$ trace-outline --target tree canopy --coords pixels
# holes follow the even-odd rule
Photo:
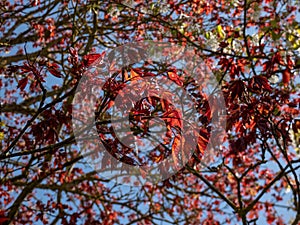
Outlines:
[[[300,40],[300,3],[295,0],[162,0],[155,1],[127,0],[123,1],[65,0],[1,0],[0,5],[0,166],[0,224],[219,224],[300,224],[300,100],[299,96]],[[133,180],[133,172],[138,173],[138,180]],[[117,182],[112,171],[117,173]]]

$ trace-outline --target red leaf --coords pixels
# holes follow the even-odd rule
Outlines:
[[[61,78],[62,76],[62,75],[57,69],[53,67],[54,68],[49,68],[49,72],[54,76],[58,78]]]
[[[30,72],[32,70],[29,66],[29,65],[25,63],[24,65],[20,67],[22,75],[23,74]]]
[[[245,86],[243,81],[239,80],[235,80],[235,82],[234,80],[230,86],[231,96],[231,97],[233,101],[236,97],[237,95],[240,99],[243,94],[245,90]]]
[[[114,104],[114,101],[110,100],[112,101],[109,101],[108,105],[107,103],[107,109],[106,110],[110,109]]]
[[[284,65],[285,64],[283,59],[279,52],[276,52],[276,53],[273,57],[272,59],[274,63],[279,63],[277,64]]]
[[[6,217],[0,217],[0,224],[1,224],[7,221],[8,220],[10,219]]]
[[[290,56],[287,56],[287,65],[288,69],[291,69],[289,70],[293,69],[294,65],[294,63]]]
[[[274,215],[268,214],[267,217],[267,223],[270,224],[274,224],[272,223],[276,220],[275,219]]]
[[[131,80],[138,79],[140,76],[137,72],[132,69],[131,68],[130,74],[130,78]]]
[[[179,162],[179,152],[181,145],[181,143],[180,136],[177,135],[174,139],[172,147],[172,157],[174,161],[175,167],[178,167],[180,165]]]
[[[231,65],[230,70],[230,76],[233,80],[235,76],[235,75],[239,75],[239,71],[237,66],[235,65]]]
[[[285,69],[283,72],[283,82],[284,86],[287,86],[290,80],[291,74],[290,70],[289,69]]]
[[[47,65],[50,69],[51,68],[58,69],[59,67],[60,66],[56,63],[52,63],[48,62]]]
[[[271,65],[271,63],[272,62],[268,61],[264,63],[263,64],[262,68],[263,66],[263,72],[264,72],[270,69]]]
[[[182,86],[183,84],[183,83],[180,77],[174,72],[169,72],[167,73],[170,80],[174,81],[177,85]]]
[[[171,127],[176,127],[174,126],[182,127],[182,119],[178,111],[176,110],[170,110],[172,111],[165,112],[163,115],[164,119],[165,117],[166,122],[168,122],[169,123]]]
[[[198,145],[197,145],[199,150],[201,154],[203,154],[207,146],[208,142],[208,137],[209,135],[207,131],[203,129],[201,129],[199,133],[198,140]]]
[[[72,47],[70,47],[70,54],[74,57],[76,57],[78,55],[77,50],[76,50]]]
[[[85,65],[86,66],[90,66],[92,64],[103,55],[101,54],[90,54],[85,56],[84,55]]]
[[[163,186],[167,187],[168,188],[172,187],[172,185],[169,180],[169,179],[163,181]]]
[[[268,91],[272,91],[271,87],[267,78],[262,76],[256,76],[255,78],[255,82],[262,88]]]
[[[19,87],[22,92],[25,88],[28,82],[28,78],[26,77],[24,78],[20,80],[19,79],[18,85],[18,89]]]

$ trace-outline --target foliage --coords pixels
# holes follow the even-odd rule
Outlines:
[[[1,0],[0,5],[0,84],[1,90],[0,165],[0,224],[239,224],[300,224],[299,137],[299,67],[300,7],[296,0],[220,0],[212,1],[196,0],[192,1],[176,0],[147,1],[131,0],[124,1],[40,0],[25,1],[20,0]],[[88,68],[112,49],[123,44],[143,40],[161,41],[192,47],[214,74],[225,97],[227,116],[226,130],[227,138],[223,142],[215,164],[202,167],[201,162],[203,152],[210,136],[208,126],[213,112],[200,92],[194,94],[199,111],[198,116],[204,128],[199,133],[198,146],[189,162],[174,176],[156,184],[146,183],[140,187],[124,187],[100,176],[97,172],[90,169],[78,150],[72,128],[72,104],[75,92],[81,77]],[[168,129],[163,148],[159,156],[150,155],[148,160],[157,162],[168,156],[176,158],[179,135],[172,135],[181,126],[176,110],[154,97],[138,103],[132,110],[132,120],[137,122],[132,129],[138,137],[148,134],[147,121],[140,118],[152,116],[153,111],[165,117]],[[119,90],[127,83],[151,73],[154,77],[160,72],[178,85],[188,89],[193,87],[194,81],[184,80],[181,74],[173,68],[154,72],[143,68],[131,67],[112,78],[105,86],[106,95],[99,104],[97,115],[105,119]],[[110,125],[105,123],[97,127],[100,136],[112,154],[127,163],[134,164],[133,158],[125,154],[128,150],[113,136]],[[154,107],[146,110],[149,103]]]

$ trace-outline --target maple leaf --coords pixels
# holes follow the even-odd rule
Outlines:
[[[25,88],[28,82],[28,77],[26,77],[24,78],[20,80],[19,79],[18,85],[18,89],[19,87],[22,92]]]
[[[174,81],[177,85],[182,86],[183,84],[182,80],[178,75],[176,72],[171,72],[173,71],[167,73],[170,80]]]
[[[87,55],[83,57],[84,61],[84,65],[87,67],[89,67],[91,65],[103,56],[103,54],[91,54]]]
[[[163,114],[163,118],[165,118],[165,120],[169,123],[171,127],[182,127],[182,119],[179,112],[176,110],[172,110],[168,111]]]
[[[300,114],[300,105],[297,75],[300,62],[300,27],[297,21],[299,6],[291,1],[244,1],[238,0],[224,1],[118,1],[74,1],[74,8],[71,1],[30,1],[34,8],[28,11],[28,4],[20,4],[21,0],[1,0],[0,5],[1,11],[0,76],[2,121],[6,126],[0,126],[1,174],[4,178],[0,188],[1,207],[0,224],[47,224],[57,221],[62,224],[101,224],[108,225],[131,221],[137,224],[151,224],[158,221],[176,224],[179,220],[184,224],[256,223],[284,225],[288,223],[299,224],[299,215],[290,219],[279,216],[286,213],[298,215],[300,205],[294,204],[289,207],[276,207],[287,203],[299,203],[298,163],[299,123],[291,124]],[[197,109],[188,115],[196,119],[189,130],[183,130],[183,116],[171,99],[183,97],[168,87],[166,82],[159,82],[160,75],[188,93]],[[147,139],[147,145],[131,133],[148,138],[151,120],[155,116],[162,118],[167,130],[150,152],[134,151],[138,148],[124,145],[135,141],[147,150],[152,141]],[[121,129],[114,129],[113,108],[113,103],[118,95],[125,97],[120,107],[129,114],[130,125],[135,125],[121,137],[118,133]],[[93,114],[87,103],[94,98],[98,98],[96,128],[97,134],[91,133],[85,112]],[[224,92],[227,114],[226,129],[227,139],[215,132],[223,129],[220,119],[220,101],[216,94]],[[217,144],[213,165],[201,163],[208,143],[212,145]],[[135,185],[135,175],[144,180],[152,179],[151,171],[155,177],[155,182],[137,184],[140,188],[121,188],[116,182],[124,180],[129,185]],[[74,94],[95,90],[93,86],[101,88],[101,92],[81,98],[73,105]],[[46,75],[60,77],[56,84],[41,83]],[[104,66],[101,62],[103,55],[91,53],[113,48],[105,59],[108,63]],[[180,168],[187,157],[183,149],[191,150],[193,157],[185,168]],[[135,104],[131,91],[146,97]],[[80,79],[87,74],[95,79],[90,86],[86,79]],[[149,214],[141,212],[135,206],[145,205]],[[76,131],[87,133],[83,138],[75,138]],[[197,77],[187,80],[190,68]],[[119,91],[128,85],[133,84],[128,92]],[[80,124],[79,129],[74,129],[71,124],[76,121]],[[176,176],[168,177],[173,165]],[[91,76],[102,69],[106,71],[98,76]],[[141,166],[145,166],[148,170],[138,172]],[[212,73],[206,73],[202,68],[209,68]],[[272,81],[275,75],[282,82]],[[88,155],[90,160],[78,160]],[[142,82],[146,76],[151,82]],[[158,167],[152,170],[148,163]],[[206,77],[211,78],[208,83],[204,82]],[[150,43],[147,38],[153,39],[155,43]],[[189,103],[183,110],[188,112]],[[176,43],[181,50],[176,51]],[[219,86],[220,92],[213,86]],[[153,134],[160,133],[153,129]]]
[[[133,69],[131,69],[130,74],[130,80],[134,80],[139,78],[141,76]]]
[[[289,69],[288,68],[284,70],[282,74],[282,78],[284,79],[282,79],[284,86],[287,86],[289,82],[291,77],[291,73]]]
[[[78,54],[77,50],[72,47],[70,47],[69,52],[70,50],[70,54],[74,57],[77,57],[78,55]]]
[[[231,83],[230,87],[229,87],[231,92],[230,93],[232,100],[233,100],[238,96],[240,99],[243,94],[245,90],[245,85],[243,81],[239,80],[236,80]]]
[[[291,58],[291,56],[287,56],[287,64],[286,64],[288,68],[288,69],[292,70],[294,68],[295,64]]]
[[[5,217],[0,217],[0,224],[4,224],[5,222],[9,220],[9,218]]]
[[[62,74],[55,68],[49,68],[49,72],[54,76],[58,78],[61,78],[62,76]]]
[[[181,144],[181,138],[178,134],[177,136],[175,136],[172,146],[172,155],[174,162],[175,167],[178,168],[180,164],[179,161],[179,155]]]

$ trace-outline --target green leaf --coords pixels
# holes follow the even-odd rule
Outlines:
[[[226,38],[225,37],[225,33],[221,25],[218,25],[217,28],[217,32],[222,39]]]
[[[277,21],[275,20],[271,20],[270,22],[272,27],[277,27]]]
[[[279,108],[276,107],[273,112],[273,115],[277,116],[280,115],[281,111],[280,112]]]
[[[271,31],[272,39],[275,40],[275,41],[280,39],[281,35],[280,33],[278,34],[277,34],[273,31]]]
[[[205,36],[206,39],[210,39],[211,35],[210,32],[206,32],[204,36]]]

